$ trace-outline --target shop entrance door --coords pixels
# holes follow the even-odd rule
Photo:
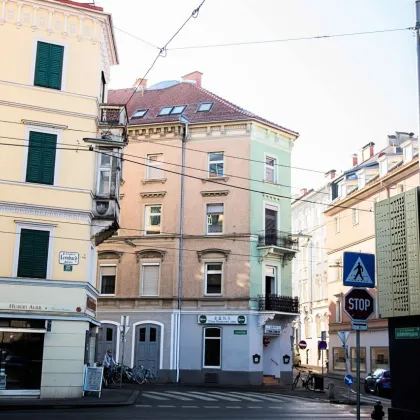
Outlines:
[[[160,330],[160,326],[153,324],[149,324],[145,325],[143,324],[136,327],[136,342],[135,365],[141,365],[148,369],[157,377],[158,376],[160,353],[160,343],[161,337]]]
[[[104,323],[100,329],[99,327],[98,336],[98,343],[97,350],[96,361],[103,362],[106,350],[111,350],[114,358],[117,363],[118,363],[116,351],[117,349],[117,326],[112,324],[108,324]]]

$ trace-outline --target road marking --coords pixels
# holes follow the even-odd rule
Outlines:
[[[153,406],[151,405],[135,405],[135,407],[140,408],[149,408]]]
[[[206,394],[199,392],[194,391],[190,391],[185,394],[189,395],[191,394],[191,395],[196,398],[205,401],[217,401],[217,399],[208,397],[207,394]]]
[[[190,405],[192,406],[188,405],[180,406],[183,408],[198,408],[198,406]]]
[[[211,408],[209,409],[213,408],[217,408],[217,409],[221,407],[218,406],[204,406],[204,408]]]
[[[217,396],[217,398],[224,400],[229,401],[239,402],[240,400],[236,398],[228,397],[224,394],[225,393],[211,391],[209,394]]]
[[[246,401],[257,402],[261,403],[262,402],[261,399],[257,399],[257,397],[255,396],[252,397],[248,396],[248,394],[245,395],[239,392],[229,392],[229,395],[237,396],[242,399]]]
[[[229,409],[239,409],[242,407],[240,406],[227,406],[224,408]]]
[[[154,391],[151,391],[147,392],[142,392],[142,396],[145,396],[143,397],[159,400],[166,400],[170,399],[165,397],[160,396],[161,394],[162,393],[152,392]],[[154,395],[157,394],[159,395]]]
[[[247,408],[252,409],[262,409],[262,407],[260,406],[247,406]]]
[[[185,393],[183,393],[175,391],[165,391],[165,395],[168,395],[169,393],[169,396],[174,398],[177,399],[184,401],[191,401],[194,399],[187,397],[184,396]]]
[[[253,393],[249,393],[252,395],[263,400],[274,402],[283,402],[285,401],[283,397],[278,397],[274,394],[270,394],[270,396],[269,396],[266,394],[260,394],[255,392],[251,392]]]
[[[159,408],[175,408],[175,405],[158,405]]]

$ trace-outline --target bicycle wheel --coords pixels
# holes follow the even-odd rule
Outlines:
[[[309,376],[307,379],[306,384],[306,389],[310,391],[314,391],[315,387],[315,378],[313,376]]]
[[[299,373],[294,380],[293,384],[292,385],[292,390],[296,390],[294,389],[296,388],[300,378],[300,373]]]

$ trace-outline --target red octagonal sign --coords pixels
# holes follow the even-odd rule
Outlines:
[[[349,317],[353,321],[366,321],[371,318],[375,310],[374,305],[375,301],[374,298],[368,290],[364,288],[357,288],[355,287],[350,290],[344,295],[344,311]]]

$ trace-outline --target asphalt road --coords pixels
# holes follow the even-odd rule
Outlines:
[[[299,419],[321,419],[325,420],[340,419],[355,419],[355,407],[332,405],[328,403],[281,395],[275,395],[267,393],[237,392],[213,389],[209,390],[196,390],[192,389],[174,391],[172,388],[142,392],[135,405],[129,407],[76,409],[48,410],[0,412],[0,417],[9,420],[71,420],[75,419],[100,420],[129,420],[142,419],[173,420],[215,420],[229,420],[240,419],[244,420]],[[370,418],[371,408],[362,407],[362,419]]]

